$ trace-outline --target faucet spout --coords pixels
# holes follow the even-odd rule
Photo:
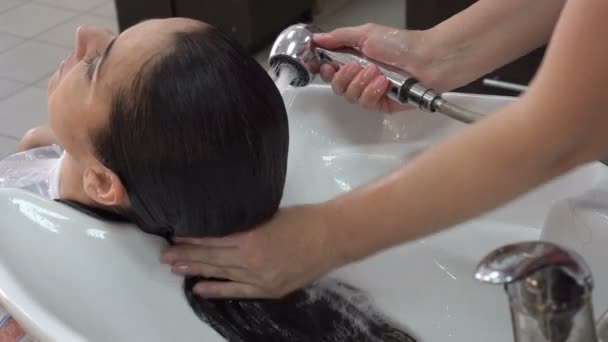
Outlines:
[[[606,311],[599,320],[596,327],[597,333],[599,338],[598,341],[601,342],[608,342],[608,311]]]
[[[477,269],[476,278],[481,281],[492,284],[503,284],[509,298],[515,341],[520,342],[575,342],[593,342],[597,341],[591,301],[593,282],[590,269],[580,255],[553,244],[539,241],[514,244],[502,247],[491,253],[482,260]]]

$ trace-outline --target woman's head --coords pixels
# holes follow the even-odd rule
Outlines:
[[[265,71],[230,37],[203,23],[186,19],[147,20],[117,36],[102,30],[84,27],[78,30],[76,50],[63,64],[49,84],[49,110],[51,126],[69,156],[66,160],[75,171],[67,173],[81,181],[89,204],[115,208],[126,212],[146,231],[157,234],[189,236],[221,236],[246,229],[270,217],[278,207],[285,179],[288,143],[287,117],[280,94]]]

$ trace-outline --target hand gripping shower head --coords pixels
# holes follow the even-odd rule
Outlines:
[[[358,50],[350,48],[343,48],[331,50],[316,46],[313,40],[313,34],[323,32],[314,26],[303,24],[296,24],[285,29],[277,38],[272,48],[269,58],[269,64],[277,78],[283,69],[288,68],[296,75],[290,85],[301,87],[308,85],[319,72],[321,65],[327,63],[340,67],[355,61],[363,67],[375,63],[389,82],[390,86],[387,95],[392,100],[402,104],[411,104],[429,112],[439,112],[465,123],[470,123],[482,118],[480,114],[469,111],[449,103],[433,90],[425,87],[415,78],[404,71],[378,61],[370,59],[362,55]]]

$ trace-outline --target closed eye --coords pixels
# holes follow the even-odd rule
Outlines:
[[[84,61],[84,67],[85,75],[90,79],[88,80],[92,80],[95,72],[96,66],[101,56],[101,54],[98,50],[94,55],[85,57],[83,61]]]

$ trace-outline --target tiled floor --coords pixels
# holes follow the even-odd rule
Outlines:
[[[17,141],[30,127],[46,124],[46,84],[60,62],[73,49],[75,29],[83,23],[118,30],[113,0],[0,0],[0,157],[10,154],[15,148]],[[405,0],[351,0],[348,4],[333,11],[320,16],[315,20],[319,26],[327,30],[341,26],[362,24],[368,22],[374,22],[400,27],[404,26]],[[267,49],[256,54],[256,58],[264,65],[268,54]]]
[[[29,128],[46,123],[46,87],[48,80],[60,63],[73,48],[75,29],[82,24],[91,24],[117,30],[116,17],[112,0],[0,0],[0,157],[14,152],[18,140]]]

